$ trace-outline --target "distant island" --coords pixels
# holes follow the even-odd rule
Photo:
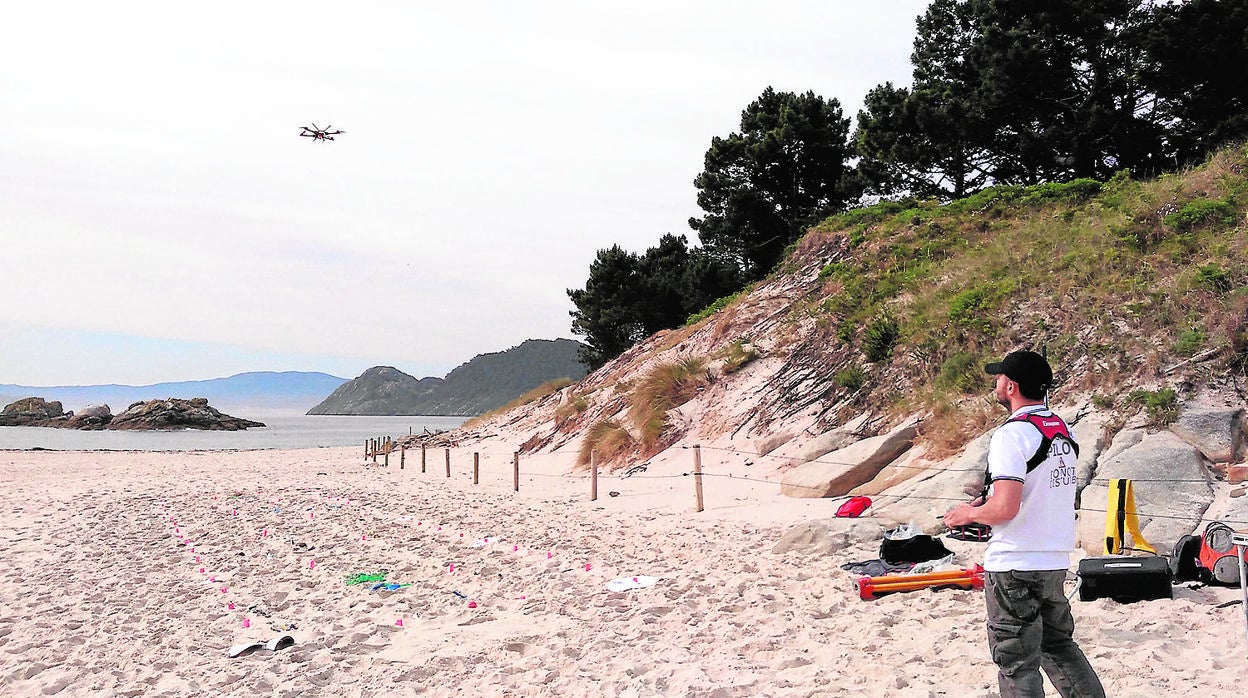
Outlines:
[[[79,412],[65,411],[59,401],[50,401],[37,397],[28,397],[9,404],[0,413],[0,426],[26,426],[92,430],[166,431],[192,429],[218,431],[234,431],[267,426],[260,422],[243,419],[224,414],[209,405],[207,398],[152,400],[132,403],[123,413],[113,415],[108,405],[87,407]]]
[[[348,379],[318,372],[272,371],[240,373],[223,378],[169,382],[137,386],[112,384],[98,385],[35,386],[0,383],[0,404],[10,403],[28,396],[41,396],[51,401],[59,401],[67,409],[78,409],[91,405],[130,405],[136,402],[162,399],[170,396],[185,399],[203,397],[220,409],[231,411],[256,410],[305,412]]]
[[[546,382],[560,379],[579,380],[587,374],[587,367],[577,358],[582,343],[568,339],[543,340],[530,339],[505,351],[479,355],[450,372],[444,379],[431,377],[418,379],[393,367],[378,365],[338,387],[329,397],[308,411],[308,415],[373,415],[475,416],[502,406]]]

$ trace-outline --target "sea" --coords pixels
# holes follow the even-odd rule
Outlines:
[[[36,449],[59,450],[173,451],[282,449],[363,446],[367,439],[403,436],[454,429],[465,421],[466,417],[422,416],[358,416],[312,415],[286,411],[236,411],[229,414],[264,423],[266,427],[235,431],[182,430],[178,431],[90,431],[37,427],[0,427],[0,450],[27,450]]]

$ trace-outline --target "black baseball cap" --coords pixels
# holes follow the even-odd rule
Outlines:
[[[1015,351],[1006,355],[1002,361],[986,364],[985,371],[989,374],[1001,374],[1018,383],[1023,394],[1034,399],[1041,399],[1053,382],[1053,373],[1046,359],[1039,354],[1031,351]]]

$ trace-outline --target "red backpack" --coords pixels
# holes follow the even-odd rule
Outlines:
[[[838,509],[835,515],[837,517],[848,517],[855,518],[860,516],[872,503],[868,497],[862,496],[855,496],[843,503]]]

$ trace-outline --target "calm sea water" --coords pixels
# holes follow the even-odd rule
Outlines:
[[[350,446],[363,446],[365,439],[388,436],[397,437],[415,433],[453,429],[466,420],[462,417],[411,416],[349,416],[305,415],[301,413],[249,411],[228,412],[240,417],[265,423],[266,427],[230,432],[188,430],[172,432],[121,431],[82,431],[67,429],[27,427],[0,427],[0,449],[109,450],[163,451],[181,450],[283,449]]]

